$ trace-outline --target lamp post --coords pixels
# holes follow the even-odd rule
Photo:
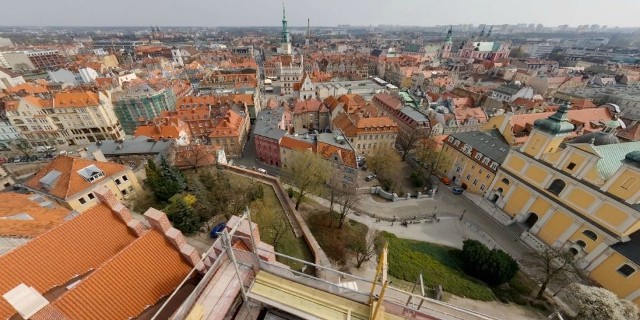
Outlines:
[[[466,209],[463,209],[462,214],[459,220],[462,221],[463,218],[466,212]]]

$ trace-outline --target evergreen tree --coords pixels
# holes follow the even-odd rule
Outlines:
[[[160,202],[166,202],[173,196],[183,190],[185,185],[184,181],[184,177],[181,172],[174,172],[175,168],[169,165],[164,158],[161,161],[161,166],[159,169],[152,160],[148,160],[146,168],[147,179],[146,179],[145,183],[151,190],[156,200]]]
[[[163,155],[160,160],[160,171],[163,177],[169,180],[173,181],[178,185],[181,190],[185,189],[186,185],[186,178],[181,170],[176,167],[169,164]]]
[[[199,217],[192,207],[195,197],[188,194],[179,194],[171,197],[171,203],[165,210],[169,219],[174,227],[186,234],[190,234],[195,232],[199,229],[201,222]]]

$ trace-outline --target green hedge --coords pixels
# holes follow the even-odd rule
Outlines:
[[[488,301],[496,299],[490,289],[484,284],[466,275],[461,268],[456,254],[457,250],[424,242],[401,239],[392,234],[384,232],[384,236],[388,242],[389,254],[388,258],[389,274],[394,277],[413,283],[422,272],[425,285],[433,287],[440,285],[448,292],[456,295],[478,300]]]
[[[479,279],[493,286],[499,285],[512,279],[516,274],[518,270],[518,265],[516,261],[506,253],[499,249],[490,249],[478,241],[474,240],[465,240],[463,243],[463,249],[460,255],[463,265],[464,270],[470,275]]]

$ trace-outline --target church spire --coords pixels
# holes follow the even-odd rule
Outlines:
[[[452,42],[452,26],[450,26],[449,31],[448,29],[447,35],[445,39],[445,42]]]
[[[287,26],[287,22],[285,8],[284,2],[282,3],[283,11],[282,25],[281,38],[281,42],[284,43],[290,43],[290,35]]]

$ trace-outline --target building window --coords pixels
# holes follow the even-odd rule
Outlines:
[[[572,162],[571,162],[567,165],[567,169],[569,170],[573,170],[575,168],[576,164]]]
[[[95,197],[93,193],[89,193],[88,196],[89,199],[91,200],[95,199]]]
[[[586,248],[586,244],[585,242],[581,240],[577,240],[576,243],[579,246],[584,249]]]
[[[128,181],[128,177],[125,175],[122,176],[123,181]]]
[[[457,167],[456,170],[456,172],[460,173],[459,172],[461,171],[461,167]]]
[[[621,188],[625,189],[629,189],[633,187],[636,182],[637,179],[634,177],[628,177],[625,181],[621,186]]]
[[[486,177],[486,179],[490,179],[491,175],[492,174],[487,174]]]
[[[586,237],[594,241],[598,240],[596,239],[598,238],[596,233],[590,230],[584,230],[583,233]]]
[[[478,152],[477,154],[476,152],[475,159],[479,161],[482,159],[483,155],[483,154]]]
[[[622,266],[617,269],[617,271],[626,277],[628,277],[635,272],[635,269],[627,264],[623,264]]]
[[[122,184],[120,183],[122,182],[118,179],[115,179],[115,183],[118,185]]]
[[[482,161],[482,162],[484,165],[488,165],[490,163],[491,159],[487,157],[485,157]]]
[[[477,185],[478,181],[479,180],[475,179],[474,178],[473,185]]]
[[[483,185],[485,184],[481,185],[480,190],[483,191],[485,190],[485,185]]]
[[[466,180],[470,180],[471,176],[469,173],[466,177]]]
[[[121,190],[121,194],[123,195],[127,195],[128,194],[127,190]]]
[[[509,185],[510,181],[506,178],[504,178],[500,181],[506,185]]]
[[[85,201],[84,197],[80,197],[82,198],[78,198],[80,199],[78,200],[80,204],[85,204],[86,203],[86,199]]]
[[[547,189],[547,191],[556,195],[558,195],[562,192],[566,185],[567,184],[563,181],[559,179],[555,179]]]

